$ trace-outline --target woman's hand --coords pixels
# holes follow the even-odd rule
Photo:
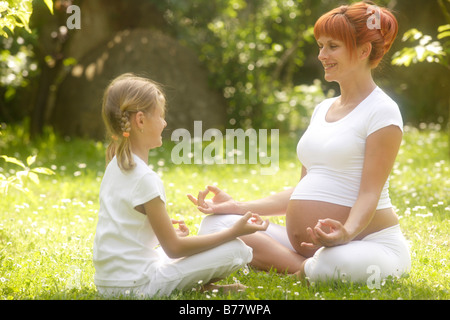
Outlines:
[[[179,220],[171,219],[173,225],[174,224],[178,224],[179,226],[178,230],[177,228],[176,231],[177,235],[181,237],[185,237],[189,235],[189,229],[183,220]]]
[[[252,213],[248,212],[240,218],[231,228],[235,231],[237,237],[250,234],[259,231],[264,231],[268,228],[269,224],[269,220],[264,220],[257,214]]]
[[[311,243],[303,242],[302,241],[301,246],[307,247],[312,249],[316,249],[323,246],[330,247],[344,244],[350,242],[350,237],[347,231],[342,223],[336,220],[330,219],[322,219],[321,221],[320,219],[314,228],[307,227],[307,232],[311,239]],[[324,232],[324,228],[328,230]]]
[[[206,214],[214,214],[212,213],[221,214],[238,214],[239,209],[235,200],[228,194],[217,187],[213,186],[208,186],[204,191],[200,191],[197,198],[196,198],[190,194],[186,195],[192,203],[197,206],[198,210]],[[214,194],[213,198],[210,200],[204,200],[210,191]]]

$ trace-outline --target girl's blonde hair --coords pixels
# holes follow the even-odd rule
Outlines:
[[[114,79],[105,90],[102,107],[102,116],[107,132],[107,136],[111,141],[106,151],[106,163],[110,162],[115,155],[119,166],[123,170],[130,170],[136,166],[132,156],[131,145],[129,137],[131,131],[130,114],[140,112],[151,113],[159,106],[165,109],[165,98],[160,86],[156,83],[146,78],[140,77],[130,73],[125,73]]]

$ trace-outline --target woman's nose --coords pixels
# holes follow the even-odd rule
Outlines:
[[[325,60],[326,56],[325,50],[323,48],[319,50],[318,59],[321,61]]]

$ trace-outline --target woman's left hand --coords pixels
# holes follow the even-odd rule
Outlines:
[[[323,246],[328,247],[340,245],[344,244],[350,241],[350,237],[347,231],[342,223],[336,220],[330,219],[322,219],[321,221],[320,219],[314,228],[307,227],[307,232],[310,237],[312,242],[308,243],[306,242],[302,242],[301,245],[309,248],[316,249]],[[328,232],[324,231],[324,228],[328,229]]]

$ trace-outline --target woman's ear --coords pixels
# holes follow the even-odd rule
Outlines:
[[[372,49],[372,44],[369,42],[367,42],[359,47],[358,50],[359,58],[362,60],[368,59],[370,56]]]

